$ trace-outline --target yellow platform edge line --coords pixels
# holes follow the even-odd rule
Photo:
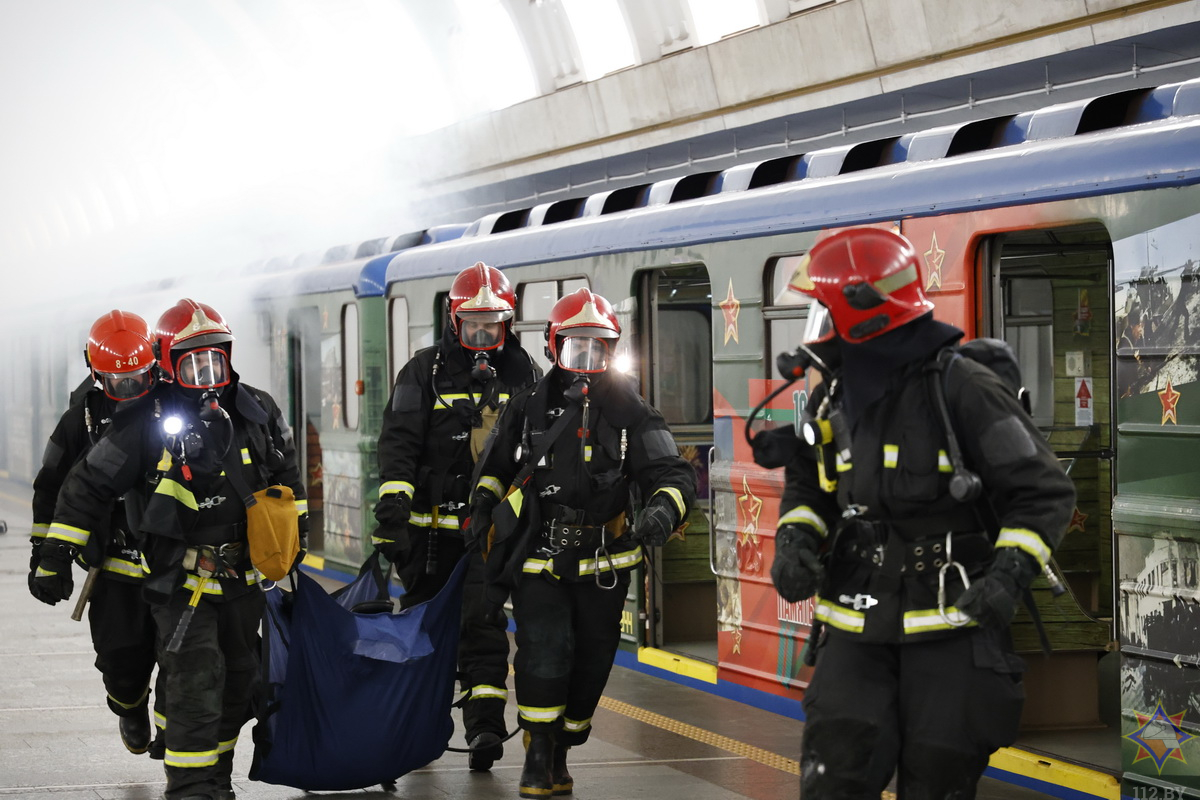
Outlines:
[[[657,648],[638,647],[638,662],[644,664],[712,684],[717,684],[717,667],[714,665],[667,652]]]
[[[314,555],[310,553],[306,553],[302,563],[303,565],[319,570],[323,570],[325,567],[325,558],[323,557]]]
[[[1008,746],[993,753],[989,761],[989,767],[1067,788],[1108,800],[1120,800],[1120,783],[1114,776]]]

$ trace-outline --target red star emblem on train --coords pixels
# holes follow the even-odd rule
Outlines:
[[[1182,394],[1174,389],[1170,380],[1168,378],[1165,388],[1157,392],[1160,398],[1162,405],[1162,414],[1161,425],[1165,425],[1169,421],[1176,425],[1178,424],[1177,411],[1177,404]]]
[[[1085,532],[1085,523],[1089,516],[1088,514],[1084,513],[1076,506],[1073,511],[1072,517],[1066,531],[1068,532],[1074,531]]]
[[[727,345],[730,338],[739,344],[738,323],[738,318],[740,311],[740,302],[735,296],[731,278],[730,279],[726,298],[718,304],[723,312],[725,325],[723,343]]]
[[[762,499],[756,496],[749,487],[747,478],[743,475],[743,494],[738,497],[738,535],[737,545],[739,570],[757,575],[762,569],[762,557],[761,546],[756,533],[763,504]]]
[[[942,285],[942,267],[946,252],[938,246],[936,231],[932,235],[930,248],[923,253],[929,276],[925,289],[928,291],[936,288],[940,289]]]
[[[1160,700],[1153,713],[1146,715],[1135,711],[1139,727],[1133,732],[1122,736],[1137,745],[1138,751],[1133,760],[1135,764],[1146,759],[1152,759],[1160,775],[1168,759],[1173,759],[1186,764],[1182,744],[1196,737],[1182,730],[1182,720],[1186,712],[1170,715],[1165,712]]]

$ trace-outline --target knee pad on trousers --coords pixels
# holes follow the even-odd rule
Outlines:
[[[987,765],[987,757],[976,752],[913,743],[907,747],[901,760],[899,782],[904,796],[909,800],[970,800],[975,797],[977,783]]]
[[[845,719],[825,719],[807,723],[804,732],[801,755],[801,793],[803,797],[823,798],[827,800],[855,800],[868,795],[873,787],[868,786],[868,769],[878,732],[878,726],[865,720]]]

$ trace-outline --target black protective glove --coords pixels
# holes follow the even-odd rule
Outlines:
[[[650,503],[639,512],[635,520],[632,533],[634,539],[648,546],[663,546],[678,525],[678,513],[673,501],[664,495],[657,495],[651,499]]]
[[[753,459],[760,467],[772,469],[788,465],[804,443],[797,435],[793,425],[758,431],[751,442]]]
[[[406,523],[396,526],[384,524],[380,524],[373,534],[374,548],[381,556],[389,562],[402,565],[406,563],[411,553],[411,542]]]
[[[501,501],[493,492],[487,489],[479,489],[472,496],[468,520],[463,530],[464,542],[468,551],[472,552],[485,550],[487,546],[486,536],[492,524],[492,512]]]
[[[977,578],[960,596],[955,604],[957,608],[977,621],[981,627],[998,628],[1006,626],[1012,621],[1022,595],[1040,571],[1039,565],[1033,557],[1014,547],[1003,547],[997,549],[992,563],[981,577]]]
[[[68,600],[73,592],[72,562],[78,551],[74,546],[57,539],[48,539],[39,547],[39,560],[30,585],[31,594],[37,599],[50,605],[54,605],[61,600]]]
[[[774,586],[781,597],[788,602],[797,602],[816,595],[823,578],[823,568],[818,554],[822,541],[820,535],[808,525],[786,524],[778,529],[775,539],[775,553],[770,572]]]
[[[44,537],[35,538],[31,537],[31,554],[27,581],[30,592],[33,593],[34,579],[36,575],[38,564],[40,560],[40,547],[44,540]]]
[[[375,519],[383,526],[400,528],[407,524],[411,513],[412,499],[401,491],[385,495],[379,499],[374,509]]]

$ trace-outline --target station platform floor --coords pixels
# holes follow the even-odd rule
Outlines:
[[[27,592],[29,510],[28,489],[0,480],[0,520],[7,521],[8,533],[0,537],[0,800],[158,800],[164,787],[163,765],[145,755],[132,755],[122,746],[96,669],[86,623],[71,621],[72,602],[51,607],[35,601]],[[631,669],[616,666],[594,720],[594,732],[588,744],[572,750],[569,763],[579,800],[645,798],[656,800],[782,800],[799,797],[799,750],[802,722]],[[309,793],[302,790],[250,781],[247,776],[253,751],[250,722],[243,730],[235,761],[234,788],[239,800],[299,800],[316,798],[434,800],[515,798],[523,756],[519,736],[507,742],[505,755],[487,774],[468,771],[465,754],[447,752],[441,759],[400,779],[394,793],[377,786],[355,791]],[[1047,795],[985,777],[978,796],[984,800],[1029,800]],[[510,729],[515,728],[515,702],[508,706]],[[464,747],[460,727],[450,745]]]

